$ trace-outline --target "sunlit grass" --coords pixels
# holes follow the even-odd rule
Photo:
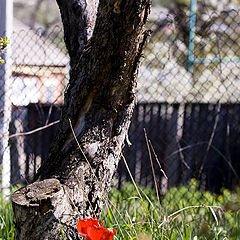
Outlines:
[[[116,239],[143,239],[147,240],[154,239],[160,240],[167,239],[171,240],[176,239],[188,240],[192,239],[197,240],[225,240],[229,239],[234,240],[240,239],[240,193],[238,189],[235,193],[231,193],[227,190],[224,190],[222,195],[217,196],[208,192],[202,193],[197,189],[198,185],[196,181],[191,181],[190,185],[171,189],[161,200],[160,204],[153,190],[138,186],[138,190],[141,192],[142,198],[140,198],[133,184],[126,184],[122,186],[121,190],[112,189],[108,197],[118,210],[117,212],[113,208],[104,210],[102,214],[102,218],[105,222],[107,227],[117,229],[114,219],[116,217],[121,228],[121,232],[117,232]],[[235,209],[230,209],[228,205],[235,206]]]
[[[101,220],[105,220],[105,226],[109,228],[113,228],[117,229],[117,233],[114,239],[126,239],[149,240],[153,239],[160,240],[214,240],[240,240],[240,188],[234,192],[224,189],[221,195],[217,195],[207,192],[201,193],[198,189],[198,183],[193,179],[189,185],[176,187],[169,190],[166,195],[160,197],[160,205],[156,194],[152,189],[135,186],[131,183],[124,184],[120,190],[112,189],[109,195],[109,200],[112,204],[111,207],[105,208],[102,213]],[[5,239],[14,240],[14,218],[10,200],[4,200],[2,194],[0,194],[0,239],[5,240]],[[64,239],[69,239],[68,234],[62,232]]]
[[[7,239],[12,240],[14,239],[14,216],[12,208],[11,201],[10,200],[6,200],[3,198],[3,194],[1,191],[0,196],[0,239],[3,240]]]

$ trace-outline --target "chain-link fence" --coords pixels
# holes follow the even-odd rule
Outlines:
[[[125,147],[124,152],[131,173],[135,181],[141,185],[154,187],[153,169],[161,194],[165,194],[168,188],[181,184],[188,184],[192,178],[199,180],[201,189],[219,192],[222,187],[232,188],[240,182],[240,78],[240,18],[239,11],[229,9],[221,12],[198,10],[196,22],[192,29],[188,27],[189,14],[178,16],[164,9],[152,8],[152,13],[148,27],[152,29],[152,34],[139,70],[137,93],[137,105],[134,112],[128,138],[133,145]],[[29,30],[19,22],[14,22],[15,32],[11,41],[12,54],[11,65],[11,78],[6,81],[0,78],[1,90],[0,98],[1,108],[1,157],[3,171],[2,178],[8,169],[11,174],[11,184],[19,183],[24,184],[30,182],[46,155],[57,128],[61,105],[63,101],[63,91],[68,79],[68,57],[62,41],[63,34],[61,28],[54,28],[50,34],[46,34],[42,31]],[[123,161],[120,161],[115,183],[119,188],[125,181],[132,181]],[[11,162],[11,170],[4,166],[4,161],[9,158]],[[0,65],[0,72],[5,71],[5,65]],[[152,168],[149,158],[154,162]]]
[[[155,159],[154,167],[160,190],[164,194],[169,187],[181,184],[188,184],[192,178],[198,179],[202,190],[210,190],[218,193],[224,187],[232,188],[240,183],[239,143],[240,78],[240,20],[239,11],[231,9],[220,12],[216,12],[209,9],[200,8],[196,13],[197,17],[195,25],[189,26],[188,22],[194,12],[186,13],[181,13],[181,17],[164,12],[160,18],[152,18],[151,24],[152,33],[150,41],[145,51],[145,56],[139,72],[137,97],[138,104],[135,110],[129,135],[133,146],[124,148],[132,174],[136,181],[142,185],[153,187],[154,183],[150,159]],[[119,168],[119,183],[130,180],[121,161]],[[143,129],[146,129],[147,137],[153,145],[149,150]],[[167,174],[168,180],[164,175],[163,170]],[[161,162],[160,168],[157,159]]]
[[[55,112],[63,101],[63,91],[68,81],[69,59],[63,41],[63,32],[61,27],[54,27],[50,33],[46,33],[41,29],[35,31],[31,29],[18,20],[14,19],[14,30],[8,47],[9,55],[3,56],[5,63],[0,65],[0,98],[1,110],[0,123],[1,145],[0,143],[2,178],[2,188],[9,187],[8,180],[11,177],[11,184],[22,183],[28,183],[32,178],[41,164],[42,160],[46,155],[50,142],[53,138],[54,132],[53,128],[47,127],[58,123],[59,116],[55,116]],[[35,134],[30,131],[44,127]],[[48,113],[44,112],[47,107]]]

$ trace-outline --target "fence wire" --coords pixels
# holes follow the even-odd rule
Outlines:
[[[208,11],[203,14],[197,13],[197,23],[195,30],[193,58],[189,59],[189,30],[188,25],[189,17],[187,13],[181,17],[162,9],[155,9],[151,15],[148,27],[152,33],[139,69],[137,91],[137,102],[129,132],[129,138],[132,145],[126,146],[123,152],[134,180],[144,186],[154,187],[153,169],[161,195],[165,195],[169,188],[182,184],[187,185],[194,179],[198,180],[200,189],[219,193],[222,187],[232,188],[240,183],[240,78],[240,18],[239,11],[230,9],[220,12]],[[15,31],[11,40],[12,56],[10,60],[11,78],[6,81],[0,78],[0,94],[1,114],[0,119],[1,139],[1,162],[4,170],[4,158],[9,157],[11,164],[10,173],[12,185],[30,183],[46,154],[57,130],[57,120],[59,119],[64,89],[68,81],[69,59],[64,46],[62,29],[57,27],[47,34],[43,30],[35,31],[29,29],[17,20],[14,25]],[[123,183],[131,180],[123,161],[120,161],[118,171],[115,178],[115,185],[121,187]],[[0,64],[1,77],[9,64]],[[153,168],[149,160],[151,155],[153,162]],[[150,149],[147,148],[146,142],[150,142]],[[8,139],[7,144],[2,139]],[[6,178],[2,172],[2,179]]]

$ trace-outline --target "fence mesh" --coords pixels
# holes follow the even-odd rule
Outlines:
[[[199,181],[201,190],[210,190],[219,193],[222,187],[232,188],[240,183],[240,148],[240,78],[240,18],[239,11],[235,10],[197,12],[197,19],[194,39],[189,39],[189,16],[188,12],[176,15],[163,9],[155,8],[151,16],[148,27],[153,30],[139,70],[137,92],[137,102],[129,132],[129,138],[132,145],[125,147],[124,152],[131,173],[136,182],[144,186],[154,187],[153,174],[150,160],[150,154],[153,160],[153,168],[161,194],[165,195],[169,188],[182,184],[188,185],[193,178]],[[6,60],[7,64],[1,64],[0,95],[1,113],[0,120],[1,144],[2,180],[7,172],[11,175],[11,184],[25,184],[30,182],[46,155],[57,128],[57,121],[60,115],[60,107],[63,101],[63,92],[68,80],[68,64],[69,60],[62,40],[63,36],[62,28],[54,28],[49,35],[41,31],[35,31],[28,29],[21,23],[16,21],[14,25],[15,31],[11,40],[12,58]],[[132,180],[122,160],[117,171],[115,185],[119,187],[125,182]],[[9,65],[11,69],[11,77],[6,80],[3,76]],[[9,157],[11,164],[11,169],[4,165]],[[194,44],[192,51],[189,43]],[[40,128],[45,128],[40,131],[34,131]]]

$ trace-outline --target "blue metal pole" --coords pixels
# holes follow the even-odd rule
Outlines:
[[[189,26],[190,30],[189,33],[189,44],[188,53],[187,68],[188,72],[192,73],[193,75],[194,53],[194,46],[195,30],[196,20],[196,16],[197,0],[191,0],[190,9],[190,15]]]

